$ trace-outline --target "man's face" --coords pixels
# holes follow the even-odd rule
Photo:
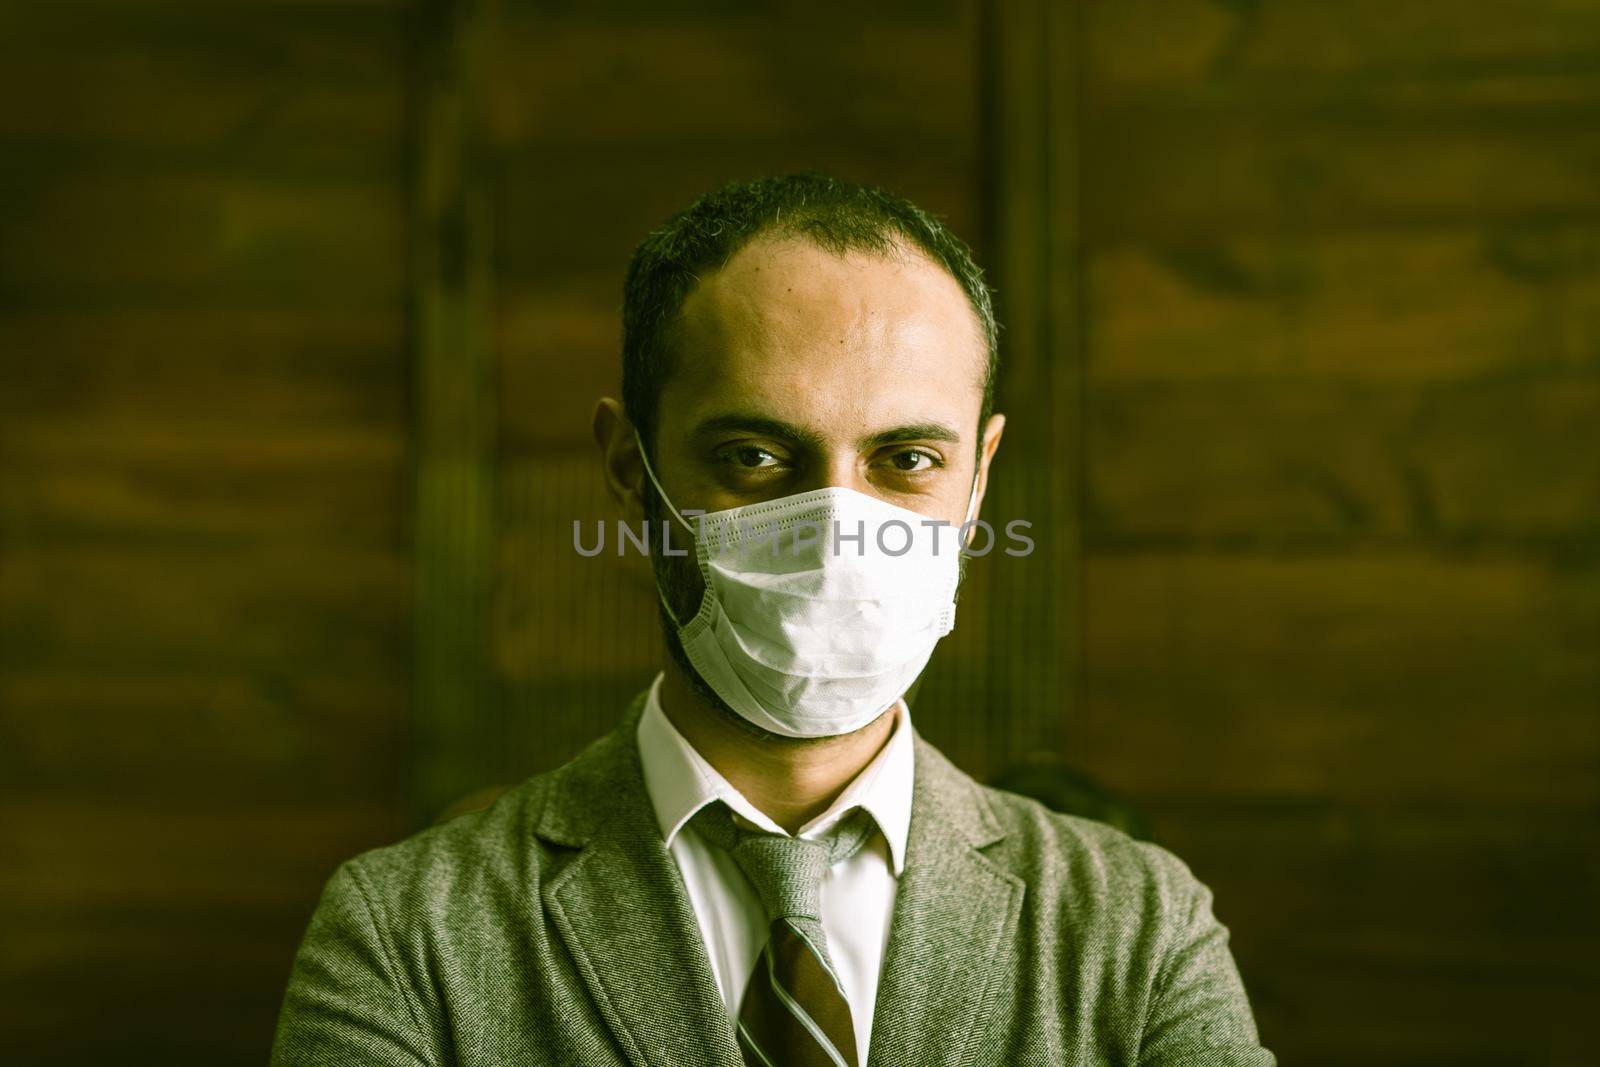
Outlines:
[[[972,493],[981,503],[989,466],[1005,423],[998,414],[979,427],[987,359],[985,337],[962,289],[947,272],[919,254],[835,256],[801,239],[757,239],[700,282],[681,308],[671,373],[659,396],[657,426],[650,457],[663,488],[679,510],[713,512],[830,487],[846,487],[953,525],[964,522]],[[694,671],[682,647],[673,622],[690,618],[701,606],[703,580],[683,533],[654,508],[632,430],[616,400],[606,399],[597,407],[594,429],[604,455],[608,485],[630,520],[650,516],[686,555],[651,551],[656,583],[673,616],[662,616],[664,642],[689,684],[730,722],[757,733]]]
[[[651,457],[664,488],[677,508],[716,511],[831,486],[847,487],[939,520],[962,523],[979,464],[981,432],[991,455],[1002,420],[978,426],[987,354],[979,323],[958,283],[938,265],[910,251],[891,258],[859,253],[839,257],[800,239],[756,239],[700,284],[684,303],[673,344],[674,366],[659,398],[657,432]]]

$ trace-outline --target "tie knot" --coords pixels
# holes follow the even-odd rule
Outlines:
[[[864,845],[875,825],[869,812],[857,807],[844,816],[830,833],[821,839],[808,839],[758,830],[746,830],[735,824],[731,810],[719,800],[703,807],[690,821],[699,834],[731,855],[759,893],[770,921],[785,918],[820,919],[821,884],[829,867],[854,855]]]

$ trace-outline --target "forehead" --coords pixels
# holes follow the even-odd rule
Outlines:
[[[978,319],[958,281],[922,253],[902,247],[890,255],[851,251],[839,256],[799,238],[761,238],[741,249],[723,268],[705,276],[683,304],[676,329],[674,369],[662,393],[662,419],[737,404],[825,430],[830,422],[843,422],[858,430],[870,423],[938,414],[963,426],[976,422],[987,364],[987,347]]]

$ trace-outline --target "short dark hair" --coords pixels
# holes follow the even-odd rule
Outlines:
[[[839,256],[850,250],[887,255],[906,243],[946,269],[962,287],[977,318],[988,350],[978,434],[992,412],[998,361],[998,328],[993,311],[992,294],[968,247],[934,215],[885,190],[807,171],[732,183],[698,198],[643,240],[631,258],[623,291],[622,391],[625,410],[646,446],[653,449],[661,388],[671,371],[671,343],[679,311],[703,272],[719,269],[757,236],[797,236]]]

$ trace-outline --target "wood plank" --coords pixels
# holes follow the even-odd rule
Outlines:
[[[175,417],[193,419],[225,410],[234,420],[291,423],[298,430],[309,424],[386,426],[399,433],[405,420],[406,390],[392,372],[405,354],[404,322],[394,309],[201,309],[176,307],[159,310],[130,308],[85,310],[15,309],[0,313],[0,360],[8,386],[0,394],[1,433],[11,434],[16,420],[31,418],[41,422],[76,416],[130,423],[141,413],[157,424]]]
[[[340,863],[359,852],[394,841],[405,830],[387,796],[358,801],[255,802],[208,804],[202,795],[170,802],[139,802],[108,806],[97,798],[8,798],[0,803],[8,861],[0,875],[6,897],[33,914],[65,920],[76,914],[109,914],[141,904],[178,915],[186,907],[236,902],[248,910],[284,906],[303,924],[322,885]],[[42,938],[28,942],[40,960],[69,958],[78,947]],[[10,950],[23,947],[8,939]]]
[[[43,668],[8,670],[0,682],[0,795],[15,798],[69,797],[81,801],[96,797],[108,803],[186,802],[201,794],[214,803],[300,804],[312,797],[329,804],[398,795],[401,784],[402,715],[410,698],[402,677],[389,680],[325,672],[189,670],[102,671],[88,674]]]
[[[530,141],[504,150],[500,163],[501,181],[519,194],[505,198],[500,222],[501,278],[508,299],[521,299],[525,293],[565,292],[579,279],[594,280],[586,301],[606,301],[619,313],[625,269],[635,247],[649,232],[698,197],[731,181],[812,168],[852,180],[885,186],[942,216],[953,230],[981,247],[983,229],[978,197],[979,163],[974,138],[901,143],[892,150],[880,139],[847,140],[841,136],[820,135],[815,138],[742,142],[718,138],[685,143],[601,146],[567,150]],[[651,174],[651,181],[641,186],[639,173]]]
[[[1267,238],[1218,237],[1206,240],[1113,247],[1094,253],[1090,266],[1091,373],[1094,384],[1134,381],[1179,382],[1269,379],[1299,382],[1416,384],[1560,370],[1600,372],[1600,228],[1586,224],[1482,226],[1473,224],[1424,229],[1374,230]]]
[[[234,307],[290,303],[307,308],[397,308],[401,301],[405,247],[401,193],[393,184],[319,182],[294,186],[246,176],[191,173],[124,175],[20,169],[9,174],[4,186],[14,209],[0,226],[0,305],[41,307],[61,303],[124,306],[158,300],[192,303],[225,300]]]
[[[1519,4],[1513,17],[1495,4],[1394,3],[1383,0],[1348,0],[1334,5],[1312,0],[1273,0],[1268,4],[1231,5],[1195,0],[1097,0],[1084,6],[1095,87],[1193,87],[1221,81],[1260,82],[1270,79],[1283,88],[1316,80],[1324,83],[1410,76],[1438,79],[1501,73],[1546,74],[1588,69],[1600,54],[1600,15],[1592,5],[1561,0],[1533,0]]]
[[[1568,1017],[1548,1005],[1582,1005],[1600,995],[1600,975],[1593,963],[1600,927],[1589,901],[1600,891],[1600,877],[1590,860],[1600,848],[1600,824],[1589,807],[1562,813],[1429,802],[1421,807],[1332,808],[1306,805],[1158,805],[1146,810],[1162,837],[1216,892],[1216,912],[1228,926],[1263,1034],[1284,1061],[1415,1063],[1526,1062],[1572,1063],[1583,1013]]]
[[[1096,208],[1085,220],[1088,239],[1098,244],[1333,232],[1355,228],[1414,227],[1468,222],[1487,223],[1597,219],[1592,175],[1600,165],[1600,139],[1588,136],[1600,98],[1598,83],[1572,103],[1556,109],[1541,101],[1474,106],[1445,103],[1403,108],[1384,101],[1356,105],[1272,109],[1253,98],[1210,106],[1093,104],[1084,131],[1085,195]]]
[[[1366,805],[1443,803],[1568,807],[1600,803],[1600,716],[1600,664],[1592,654],[1600,631],[1600,567],[1415,551],[1381,554],[1091,554],[1086,562],[1088,704],[1069,741],[1074,760],[1133,801],[1259,798]]]
[[[400,519],[402,440],[395,429],[304,429],[256,418],[219,422],[218,405],[210,405],[197,425],[192,414],[163,406],[164,397],[146,395],[139,412],[119,417],[116,404],[106,404],[104,418],[85,412],[73,418],[10,421],[0,432],[0,464],[17,473],[0,482],[0,531],[8,552],[69,548],[166,551],[170,560],[188,547],[206,554],[230,548],[285,554],[301,546],[312,552],[330,549],[397,559],[407,536]],[[271,406],[272,390],[261,399]]]
[[[1515,805],[1483,805],[1438,796],[1414,805],[1323,805],[1319,803],[1155,801],[1141,809],[1162,842],[1218,893],[1217,911],[1254,953],[1286,952],[1327,965],[1418,968],[1434,961],[1447,968],[1487,968],[1513,975],[1544,968],[1554,977],[1595,976],[1573,947],[1600,939],[1600,918],[1579,907],[1600,885],[1589,859],[1600,846],[1600,819],[1589,806],[1538,809]],[[1337,886],[1338,894],[1314,893],[1317,886]]]
[[[684,21],[671,18],[557,17],[511,7],[500,37],[492,113],[498,142],[508,145],[536,141],[550,145],[617,144],[630,148],[715,139],[730,143],[775,139],[874,140],[892,143],[971,136],[977,125],[973,25],[978,5],[966,1],[945,12],[907,17],[874,10],[858,12],[845,35],[833,18],[796,8],[780,25],[764,18],[723,16]]]
[[[1600,846],[1600,820],[1586,807],[1550,810],[1462,803],[1439,798],[1420,805],[1347,806],[1245,803],[1155,803],[1144,810],[1162,843],[1178,854],[1217,894],[1216,909],[1245,954],[1303,966],[1472,973],[1508,982],[1542,972],[1549,978],[1600,980],[1581,948],[1600,943],[1600,920],[1581,904],[1600,889],[1600,875],[1588,860]]]
[[[55,187],[92,175],[99,183],[85,192],[92,203],[44,221],[59,229],[123,184],[195,177],[236,183],[349,181],[395,185],[401,173],[405,103],[402,8],[337,11],[323,5],[88,4],[72,3],[10,7],[0,39],[0,93],[29,105],[0,109],[0,142],[9,146],[9,164],[0,184],[12,206],[32,214]],[[115,223],[115,205],[97,220]],[[92,241],[73,245],[75,254],[97,245]],[[159,255],[163,242],[151,240],[147,251]],[[129,226],[109,228],[110,237]]]
[[[1533,552],[1591,558],[1600,544],[1600,375],[1581,373],[1478,381],[1416,389],[1241,381],[1177,385],[1104,385],[1095,389],[1089,429],[1090,534],[1097,546],[1192,543],[1264,546],[1419,542],[1464,545],[1522,545]]]
[[[223,5],[196,0],[73,0],[67,3],[44,5],[8,5],[0,10],[0,53],[30,59],[47,71],[77,71],[76,64],[90,57],[107,60],[143,56],[153,60],[139,74],[148,85],[169,78],[205,78],[209,84],[262,84],[278,79],[306,82],[321,80],[342,84],[391,79],[404,65],[403,38],[407,0],[231,0]],[[115,83],[116,70],[105,70],[110,85]],[[80,87],[62,86],[69,95]]]
[[[0,91],[36,97],[49,89],[42,107],[0,109],[0,140],[46,158],[70,157],[72,151],[93,151],[102,167],[134,167],[162,162],[201,161],[259,175],[322,172],[371,173],[377,165],[395,167],[403,128],[404,100],[397,54],[384,66],[352,78],[353,66],[328,73],[288,69],[257,77],[211,54],[201,60],[121,47],[99,51],[76,48],[69,54],[24,47],[13,38],[0,48]],[[354,61],[361,49],[382,41],[351,36],[347,52]]]
[[[1592,1036],[1584,1022],[1599,991],[1593,984],[1575,985],[1535,974],[1515,981],[1487,981],[1470,973],[1442,976],[1435,972],[1390,972],[1368,969],[1310,968],[1288,970],[1298,978],[1291,999],[1279,1006],[1252,993],[1263,1038],[1282,1062],[1324,1067],[1346,1067],[1353,1062],[1378,1067],[1498,1067],[1513,1064],[1583,1067],[1592,1053]]]
[[[310,549],[303,545],[208,551],[190,547],[136,551],[115,544],[93,548],[9,547],[0,576],[0,671],[80,672],[91,677],[105,672],[182,674],[193,669],[277,676],[290,669],[300,678],[352,674],[383,680],[402,667],[407,643],[408,572],[405,561],[393,555]]]

